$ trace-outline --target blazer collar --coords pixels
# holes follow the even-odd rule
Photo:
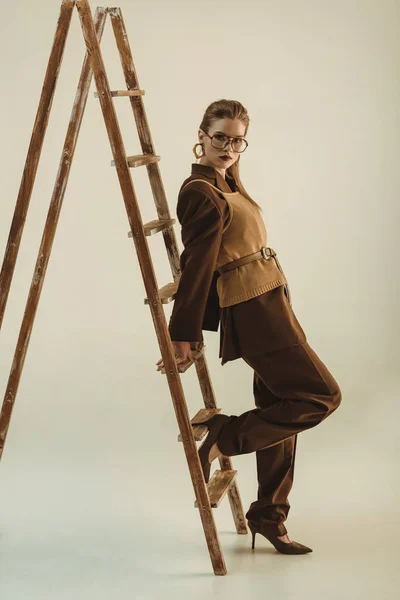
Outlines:
[[[209,181],[214,185],[219,188],[223,191],[232,191],[230,186],[221,174],[211,166],[207,166],[199,163],[192,163],[191,175],[198,176],[205,179]],[[232,183],[235,191],[236,187],[234,183]]]

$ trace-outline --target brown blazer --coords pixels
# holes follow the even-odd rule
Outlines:
[[[184,249],[180,257],[181,275],[169,324],[170,335],[173,341],[203,341],[202,330],[218,331],[220,319],[220,307],[216,284],[219,274],[215,267],[221,243],[223,227],[229,218],[229,208],[225,200],[208,185],[197,182],[182,189],[185,184],[192,179],[203,178],[222,190],[227,192],[236,191],[234,179],[225,179],[212,167],[193,163],[190,176],[184,180],[179,191],[176,212],[181,228],[181,237]]]

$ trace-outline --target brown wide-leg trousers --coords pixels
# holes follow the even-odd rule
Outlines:
[[[295,458],[298,433],[316,426],[338,408],[341,401],[341,391],[335,379],[308,343],[304,342],[290,347],[243,358],[254,370],[253,389],[256,408],[237,416],[231,414],[231,420],[224,425],[217,439],[217,445],[224,456],[232,456],[256,452],[258,487],[258,499],[251,504],[245,517],[249,520],[272,527],[277,535],[285,535],[287,531],[284,522],[287,518],[290,507],[288,496],[293,484]]]

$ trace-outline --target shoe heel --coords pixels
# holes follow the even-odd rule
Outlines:
[[[254,530],[252,526],[249,522],[249,527],[251,531],[252,535],[252,544],[251,548],[254,549],[255,547],[255,536],[257,532],[255,529]]]
[[[265,537],[276,549],[278,551],[284,554],[304,554],[312,551],[312,549],[295,541],[288,543],[284,542],[278,538],[277,534],[272,532],[268,533],[265,529],[257,529],[257,525],[251,522],[248,522],[248,525],[252,533],[252,549],[254,549],[255,536],[257,532]]]

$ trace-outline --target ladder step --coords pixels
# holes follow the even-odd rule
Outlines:
[[[221,412],[221,408],[203,408],[198,411],[194,417],[190,421],[193,427],[193,432],[195,440],[199,441],[203,439],[208,431],[207,425],[205,424],[196,425],[196,423],[206,420],[212,417],[213,415]],[[178,442],[182,442],[182,437],[180,432],[177,438]]]
[[[179,282],[172,282],[165,285],[159,289],[159,296],[163,304],[170,303],[175,297],[176,292],[178,287]],[[147,296],[144,300],[145,305],[150,303]]]
[[[145,165],[157,162],[159,162],[161,157],[158,155],[147,154],[145,155],[135,155],[126,157],[127,163],[129,167],[136,167]],[[111,166],[115,166],[115,162],[113,159],[111,162]]]
[[[154,234],[164,230],[170,227],[175,224],[176,220],[174,219],[158,219],[147,222],[144,226],[145,236],[150,236]],[[132,231],[128,231],[128,237],[133,237]]]
[[[145,91],[143,90],[113,90],[115,91],[110,91],[112,97],[141,96],[145,95]],[[94,92],[94,96],[95,98],[99,98],[99,96],[98,92]]]
[[[194,362],[200,358],[204,352],[204,351],[206,347],[204,344],[200,349],[196,350],[192,349],[192,360],[187,360],[183,363],[178,364],[178,372],[181,373],[185,373]],[[161,375],[162,374],[166,374],[165,367],[160,370]]]
[[[215,470],[207,485],[207,489],[212,509],[213,508],[217,508],[233,483],[235,482],[237,474],[237,470]],[[194,507],[198,508],[197,500],[195,500]]]

